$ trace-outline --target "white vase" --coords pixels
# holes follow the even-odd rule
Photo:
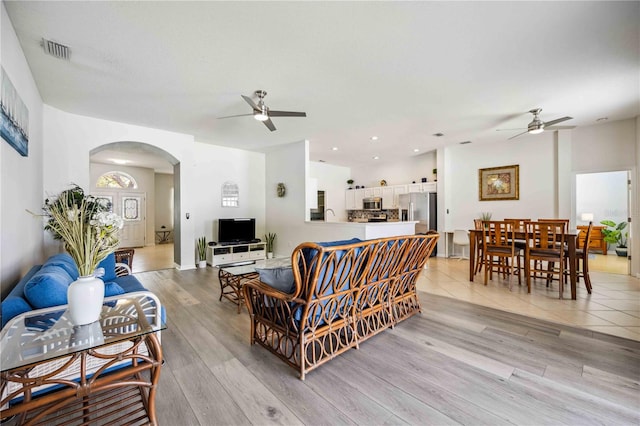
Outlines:
[[[274,252],[268,252],[267,254],[267,258],[270,259],[272,259],[274,254],[272,253]]]
[[[200,260],[198,263],[198,267],[201,268],[206,268],[207,264],[206,260]]]
[[[78,326],[92,323],[98,320],[101,313],[104,297],[104,282],[100,279],[93,276],[82,276],[70,284],[67,291],[68,307],[69,316],[72,323]]]

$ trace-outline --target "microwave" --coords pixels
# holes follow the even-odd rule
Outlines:
[[[363,201],[363,210],[376,210],[374,211],[382,210],[382,198],[380,197],[370,197],[368,198],[364,198]]]

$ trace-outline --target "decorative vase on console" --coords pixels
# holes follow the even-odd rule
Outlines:
[[[78,269],[79,275],[78,279],[70,284],[67,290],[67,297],[69,318],[74,325],[78,326],[93,323],[99,319],[104,297],[104,282],[94,274],[98,264],[117,248],[119,242],[118,233],[123,225],[123,219],[111,212],[111,202],[85,194],[82,188],[76,186],[62,192],[55,198],[46,200],[43,208],[45,215],[48,219],[45,229],[51,232],[54,238],[63,241],[65,249],[73,259]]]

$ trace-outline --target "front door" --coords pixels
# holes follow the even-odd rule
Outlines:
[[[139,192],[105,191],[96,191],[93,195],[99,198],[105,198],[112,202],[112,211],[121,216],[124,221],[124,226],[120,233],[120,247],[124,248],[129,247],[144,247],[145,243],[146,215],[146,198],[145,193]]]

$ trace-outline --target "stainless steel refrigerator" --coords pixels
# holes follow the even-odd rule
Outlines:
[[[416,227],[418,233],[426,233],[427,230],[437,230],[437,192],[417,192],[399,195],[399,203],[401,216],[401,220],[406,221],[419,221]],[[435,249],[432,255],[437,255]]]

